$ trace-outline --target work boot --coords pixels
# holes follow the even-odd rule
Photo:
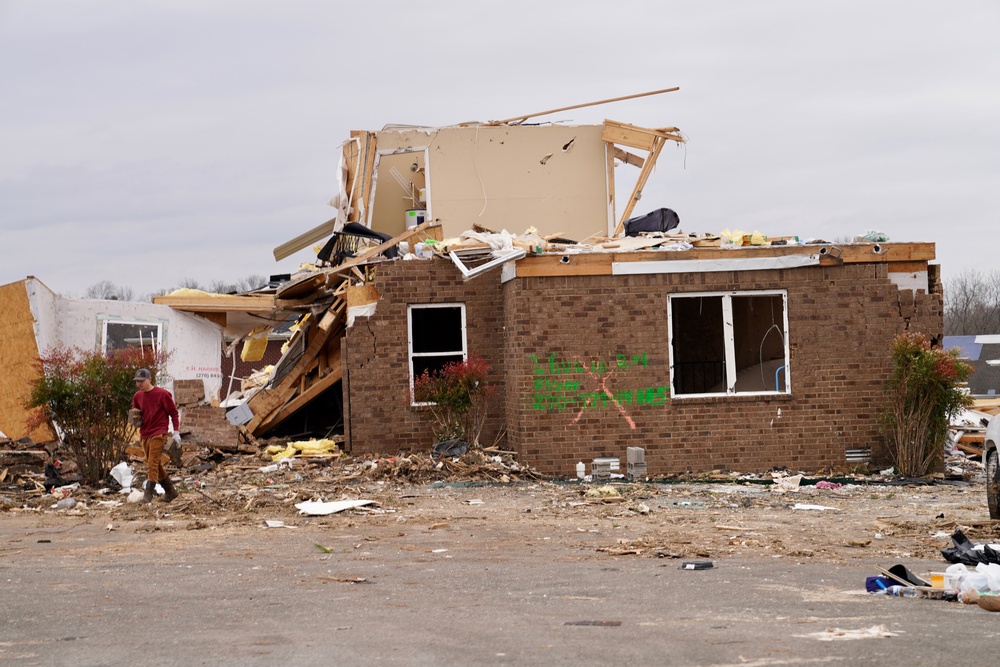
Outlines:
[[[147,504],[151,503],[155,492],[156,481],[146,480],[144,488],[144,494],[142,498],[139,502],[139,504]]]
[[[178,497],[179,493],[173,483],[169,478],[164,478],[166,479],[159,481],[164,490],[165,494],[162,500],[168,503]]]

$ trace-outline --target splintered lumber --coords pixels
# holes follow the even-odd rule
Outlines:
[[[340,361],[340,351],[338,346],[335,353],[331,355],[332,364],[327,374],[315,381],[277,411],[261,422],[258,428],[263,432],[275,427],[316,398],[324,391],[332,386],[341,379],[343,370]]]
[[[968,455],[975,457],[981,457],[983,454],[983,447],[963,442],[956,443],[956,448],[960,451]]]
[[[345,319],[346,303],[342,295],[338,295],[334,303],[323,316],[318,325],[310,329],[311,338],[301,357],[282,380],[277,387],[259,392],[253,396],[247,404],[254,416],[246,426],[246,430],[252,434],[256,435],[275,423],[272,418],[275,412],[279,410],[298,393],[305,394],[309,392],[301,388],[306,374],[318,366],[318,356],[334,335],[343,332],[343,324]],[[296,406],[300,409],[308,400]],[[339,355],[339,346],[335,346],[337,355]],[[294,412],[283,415],[282,420]]]
[[[635,206],[650,175],[658,157],[666,141],[663,137],[657,136],[653,138],[653,144],[651,148],[650,153],[641,170],[637,181],[616,228],[615,232],[615,236],[619,236],[623,233],[625,221],[631,216]]]
[[[335,267],[336,272],[341,272],[351,269],[379,255],[402,242],[422,234],[424,239],[431,238],[438,240],[443,240],[443,231],[441,225],[427,221],[393,238],[365,251],[361,254]]]

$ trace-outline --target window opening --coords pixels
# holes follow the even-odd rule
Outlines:
[[[157,323],[128,322],[105,320],[102,338],[102,348],[105,355],[130,347],[138,348],[152,355],[156,354],[160,348],[162,325]]]
[[[670,322],[671,372],[672,395],[704,395],[750,393],[789,393],[789,372],[787,334],[787,295],[783,292],[741,292],[736,293],[671,296],[668,314]]]
[[[409,305],[408,310],[410,386],[412,391],[414,378],[426,372],[432,373],[439,370],[447,363],[464,361],[467,357],[465,309],[464,304],[428,304],[424,305]]]

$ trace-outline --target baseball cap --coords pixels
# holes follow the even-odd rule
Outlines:
[[[146,380],[151,378],[151,372],[147,369],[140,369],[136,371],[134,379],[136,381]]]

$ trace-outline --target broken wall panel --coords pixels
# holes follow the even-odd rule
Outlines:
[[[416,156],[426,148],[425,185],[427,193],[426,205],[430,218],[444,226],[445,238],[457,236],[477,224],[493,229],[519,232],[533,225],[542,234],[561,233],[573,239],[609,233],[607,146],[602,138],[603,126],[547,126],[467,126],[426,129],[389,130],[375,133],[380,165],[384,155],[398,161],[397,154]],[[405,194],[399,184],[382,166],[377,166],[375,206],[367,220],[374,230],[394,233],[399,218],[398,199]],[[396,207],[384,215],[377,204],[386,187],[397,198]]]
[[[25,423],[28,413],[24,406],[30,397],[32,383],[40,376],[40,371],[36,364],[39,356],[35,332],[35,319],[31,311],[27,289],[28,280],[0,286],[0,312],[4,312],[5,320],[3,330],[0,336],[0,358],[2,365],[0,376],[0,430],[8,437],[14,439],[29,437],[36,441],[48,441],[56,438],[48,424],[29,432]]]

